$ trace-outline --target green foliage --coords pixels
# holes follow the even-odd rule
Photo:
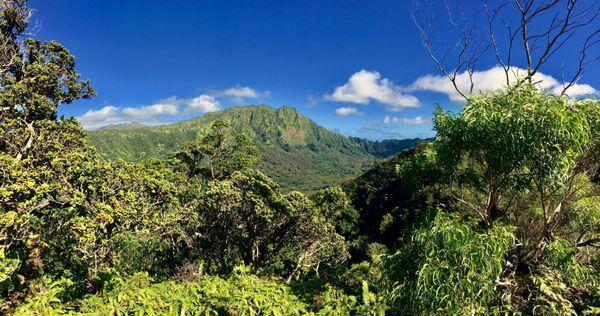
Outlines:
[[[258,163],[257,148],[251,144],[249,139],[245,135],[238,133],[225,122],[221,120],[215,121],[206,134],[189,143],[185,144],[182,150],[176,153],[175,157],[185,164],[187,168],[188,177],[202,176],[212,179],[222,179],[230,176],[233,172],[246,169]]]
[[[360,289],[363,282],[368,282],[371,286],[380,291],[379,295],[387,298],[387,294],[389,286],[388,282],[387,273],[384,268],[383,263],[388,254],[388,249],[384,245],[373,243],[368,245],[367,256],[367,260],[350,265],[352,266],[339,275],[339,282],[346,291],[352,294],[358,294],[356,290]]]
[[[344,183],[342,186],[359,215],[358,226],[358,236],[364,236],[370,242],[382,243],[389,247],[395,247],[399,239],[403,237],[417,217],[429,207],[434,196],[427,186],[432,184],[439,180],[441,171],[435,165],[435,152],[431,143],[423,143],[412,149],[405,151],[390,159],[376,164],[372,169],[351,181]],[[364,255],[359,254],[355,259],[362,260]],[[357,244],[361,238],[357,238]]]
[[[503,272],[503,261],[507,251],[514,245],[514,237],[511,228],[498,226],[486,232],[478,232],[469,226],[440,212],[429,226],[415,232],[411,242],[385,260],[385,265],[392,282],[396,282],[393,289],[395,301],[393,306],[398,311],[407,314],[419,313],[470,314],[489,314],[493,305],[499,298],[496,289],[496,283]]]
[[[168,248],[168,240],[173,240],[182,234],[181,229],[177,224],[187,215],[180,210],[180,189],[177,183],[183,183],[184,177],[170,169],[163,163],[150,161],[144,164],[134,164],[119,162],[103,164],[99,163],[86,184],[86,190],[82,193],[85,197],[87,212],[78,216],[72,220],[72,233],[77,243],[75,254],[83,260],[82,264],[93,263],[93,271],[97,272],[100,268],[117,265],[127,270],[140,264],[130,260],[131,250],[126,245],[136,239],[150,242],[154,240]],[[147,237],[150,231],[153,234],[163,236],[162,241],[156,241],[156,237]],[[138,257],[148,261],[152,256]]]
[[[345,192],[339,186],[333,186],[326,189],[318,191],[311,197],[316,206],[330,223],[332,223],[338,233],[346,238],[351,237],[356,237],[359,214],[352,206]]]
[[[249,170],[242,172],[236,171],[229,179],[209,182],[207,190],[199,196],[194,207],[197,211],[197,226],[192,228],[200,237],[198,249],[202,249],[201,256],[207,260],[210,268],[219,271],[227,271],[240,262],[252,265],[259,269],[277,266],[280,270],[290,264],[289,278],[295,277],[314,268],[343,260],[347,255],[344,239],[336,233],[334,227],[327,220],[323,211],[316,207],[312,201],[299,192],[283,194],[277,184],[259,171]]]
[[[31,294],[20,307],[15,310],[14,315],[18,316],[21,315],[61,315],[66,314],[62,308],[62,304],[61,297],[67,289],[73,282],[67,279],[62,279],[54,280],[42,278],[31,285]]]
[[[502,202],[511,200],[510,195],[528,189],[539,192],[543,213],[550,213],[559,202],[552,199],[552,195],[556,195],[570,182],[564,180],[579,170],[579,161],[595,148],[592,127],[598,119],[598,102],[574,100],[542,93],[535,86],[522,85],[487,95],[472,96],[459,117],[437,110],[435,117],[435,128],[438,133],[437,140],[439,156],[443,164],[452,169],[455,178],[461,186],[472,188],[475,196],[465,203],[485,221],[492,222],[507,212],[510,206]]]
[[[600,283],[600,278],[596,269],[588,264],[580,261],[577,255],[577,249],[566,240],[558,238],[546,247],[536,271],[530,278],[532,283],[530,308],[532,313],[539,314],[576,315],[583,310],[593,308],[592,304],[598,304]]]
[[[562,282],[558,276],[547,273],[540,275],[532,276],[533,283],[536,287],[535,298],[533,301],[534,306],[532,310],[532,314],[543,315],[578,315],[571,301],[566,296],[568,293],[568,288],[566,284]]]
[[[3,246],[0,249],[0,284],[10,278],[17,269],[19,264],[20,263],[18,259],[14,259],[6,258],[5,250]]]
[[[57,298],[59,289],[54,286],[49,287],[44,293],[40,293],[17,310],[16,315],[28,315],[32,313],[41,315],[60,314],[85,315],[98,312],[108,315],[138,314],[149,315],[298,315],[307,314],[306,305],[295,297],[286,286],[243,273],[235,273],[228,279],[211,276],[203,276],[196,282],[177,283],[173,281],[155,284],[147,274],[140,273],[125,279],[118,278],[112,281],[112,288],[99,296],[90,296],[72,304],[64,304]]]
[[[146,273],[138,273],[126,278],[113,277],[102,294],[87,296],[74,302],[65,302],[61,300],[61,294],[70,283],[65,280],[40,284],[31,297],[15,311],[14,315],[86,315],[98,313],[102,315],[269,315],[277,316],[292,315],[384,315],[387,308],[384,299],[371,292],[367,283],[362,282],[362,293],[360,297],[349,295],[340,290],[330,286],[318,299],[317,307],[313,308],[294,295],[291,288],[276,281],[263,279],[247,273],[247,268],[239,265],[227,279],[202,274],[197,281],[180,283],[172,281],[153,284],[152,279]]]
[[[384,316],[387,309],[387,306],[384,298],[376,295],[370,291],[367,282],[363,280],[362,285],[362,293],[361,300],[355,296],[346,294],[342,291],[333,287],[329,286],[322,296],[320,304],[323,306],[316,315],[328,316],[339,315],[363,315]]]
[[[445,149],[452,151],[444,154],[452,158],[464,153],[477,163],[484,164],[486,175],[495,180],[499,188],[503,189],[518,182],[524,167],[528,168],[530,175],[540,181],[560,181],[558,175],[573,166],[578,155],[590,140],[590,127],[586,118],[577,105],[569,104],[566,99],[541,93],[534,87],[520,86],[490,95],[476,96],[472,97],[458,119],[438,110],[435,121],[438,137],[447,141]]]
[[[592,267],[579,261],[577,257],[577,252],[570,242],[561,238],[556,238],[545,248],[544,253],[541,259],[546,265],[556,273],[560,274],[562,279],[573,285],[581,285],[590,283],[593,285],[600,280],[596,273],[597,273]]]
[[[584,244],[600,237],[600,187],[596,184],[592,183],[588,177],[579,177],[574,182],[578,189],[572,198],[572,202],[565,208],[565,221],[564,219],[565,230],[571,234],[574,238],[575,243],[581,246]],[[592,260],[594,254],[599,253],[593,249],[594,244],[600,243],[600,239],[599,242],[592,242],[589,247],[583,247],[584,251],[580,251],[580,258],[585,258],[587,262]],[[600,269],[600,264],[596,266]]]
[[[30,38],[24,40],[20,37],[27,28],[29,12],[25,1],[2,1],[0,13],[0,43],[11,53],[0,56],[0,126],[0,216],[2,220],[0,227],[0,247],[2,254],[3,281],[0,285],[0,292],[4,294],[19,287],[43,273],[53,273],[66,267],[54,264],[73,251],[69,231],[71,220],[84,210],[79,181],[91,166],[93,156],[86,146],[85,136],[74,119],[57,118],[58,105],[65,105],[79,99],[92,97],[94,93],[88,81],[82,81],[75,69],[75,57],[69,54],[68,50],[56,42],[46,42]]]
[[[394,218],[390,213],[386,213],[382,218],[379,229],[382,233],[388,231],[393,224],[394,222]]]

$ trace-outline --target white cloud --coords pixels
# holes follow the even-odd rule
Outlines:
[[[386,116],[383,121],[384,124],[395,123],[397,123],[405,125],[421,125],[430,124],[433,122],[429,119],[426,119],[420,116],[419,116],[412,118],[403,118]]]
[[[220,103],[212,96],[204,94],[191,99],[181,99],[174,97],[168,98],[151,105],[136,107],[127,107],[122,109],[114,106],[106,106],[99,110],[90,110],[77,119],[85,129],[96,129],[100,127],[108,125],[135,122],[139,122],[151,125],[162,124],[183,118],[184,115],[199,114],[221,110]]]
[[[574,84],[566,89],[566,94],[569,96],[575,98],[590,95],[598,94],[598,90],[587,84]],[[553,93],[557,94],[561,94],[566,84],[560,84],[553,88]]]
[[[364,113],[359,111],[357,108],[353,107],[342,107],[335,110],[335,114],[339,116],[344,116],[355,115],[360,116],[364,115]]]
[[[237,86],[221,91],[212,91],[190,99],[185,99],[172,97],[159,101],[154,104],[136,107],[128,107],[121,109],[114,107],[106,107],[97,111],[90,111],[79,118],[82,125],[87,129],[92,129],[106,125],[113,124],[131,122],[141,122],[147,124],[158,124],[168,122],[179,119],[186,115],[201,114],[221,110],[222,108],[218,98],[231,98],[233,102],[239,103],[243,103],[245,98],[258,98],[268,95],[268,92],[259,92],[247,86],[241,87]],[[109,119],[101,116],[110,111],[111,116]]]
[[[308,98],[308,107],[315,108],[313,107],[317,107],[320,101],[319,97],[317,97],[313,95],[309,95]]]
[[[114,124],[119,124],[129,122],[123,118],[119,114],[119,108],[112,106],[106,106],[99,110],[90,110],[80,117],[78,117],[79,123],[87,129],[95,129],[104,126]]]
[[[223,109],[218,98],[229,98],[234,102],[241,104],[247,99],[256,99],[270,95],[269,91],[260,92],[247,86],[236,86],[224,90],[216,91],[210,91],[193,98],[188,99],[178,98],[173,96],[150,105],[146,105],[137,107],[129,107],[121,108],[113,106],[107,106],[97,110],[90,110],[83,115],[77,118],[85,129],[96,129],[100,127],[108,125],[134,122],[138,122],[149,125],[164,124],[182,119],[189,115],[202,114],[217,111]]]
[[[138,108],[128,107],[122,110],[122,113],[133,120],[148,120],[159,116],[168,115],[173,116],[179,114],[179,100],[175,99],[169,99],[162,102],[157,103],[152,105],[139,107]]]
[[[423,91],[436,92],[446,94],[452,102],[459,103],[465,103],[464,99],[455,89],[453,85],[445,76],[439,75],[427,75],[420,77],[403,90],[410,92]],[[503,68],[498,65],[487,70],[473,72],[473,78],[474,86],[473,93],[478,93],[497,90],[506,87],[506,75]],[[562,84],[556,79],[551,76],[539,72],[533,76],[533,80],[540,89],[552,91],[554,93],[562,91]],[[568,89],[567,94],[573,97],[596,93],[595,89],[588,85],[576,84]],[[456,83],[460,91],[469,91],[470,87],[470,80],[466,71],[457,75]],[[526,75],[526,70],[518,67],[512,67],[509,71],[509,81],[511,84],[515,82]]]
[[[237,86],[224,90],[219,90],[208,93],[208,95],[221,98],[230,98],[234,103],[241,104],[246,103],[246,99],[257,99],[271,95],[269,91],[260,92],[252,88],[245,86]]]
[[[212,96],[208,95],[201,95],[195,98],[194,98],[187,104],[187,108],[188,112],[195,113],[204,113],[217,111],[221,109],[219,102]]]
[[[415,97],[402,92],[402,87],[396,85],[387,78],[382,78],[379,72],[362,70],[353,74],[344,85],[337,87],[332,94],[324,96],[324,99],[339,102],[344,102],[362,104],[369,104],[372,100],[385,105],[388,111],[399,111],[407,107],[417,107],[420,101]]]
[[[248,98],[258,98],[260,95],[257,91],[249,87],[232,87],[222,92],[222,95],[227,97]]]

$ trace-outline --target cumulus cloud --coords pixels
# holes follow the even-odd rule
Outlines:
[[[424,91],[442,93],[447,95],[452,102],[457,103],[465,103],[464,99],[455,89],[453,85],[445,76],[439,75],[425,75],[417,79],[409,86],[404,89],[404,91],[411,92]],[[506,87],[506,75],[503,68],[498,65],[487,70],[473,72],[474,93],[478,93],[497,90]],[[533,76],[533,80],[540,89],[558,93],[562,92],[563,84],[553,77],[539,72]],[[574,97],[578,97],[598,92],[593,87],[583,84],[575,84],[567,90],[567,95]],[[470,85],[469,74],[466,71],[457,75],[456,81],[458,88],[462,91],[469,91]],[[513,67],[509,71],[509,83],[515,83],[526,75],[527,71],[523,68]]]
[[[413,117],[415,118],[394,117],[386,116],[382,122],[385,124],[396,123],[402,124],[405,125],[422,125],[431,124],[432,121],[430,119],[426,119],[421,116]]]
[[[260,92],[254,89],[247,86],[235,86],[237,87],[232,87],[225,90],[220,90],[214,91],[209,94],[215,97],[226,98],[230,98],[234,102],[238,104],[242,104],[246,102],[246,99],[257,99],[271,95],[269,91]]]
[[[204,113],[217,111],[221,109],[219,102],[212,96],[208,95],[201,95],[197,97],[192,99],[191,99],[189,103],[187,104],[186,109],[189,113]]]
[[[122,112],[125,116],[134,120],[148,120],[158,116],[168,115],[173,116],[179,114],[179,100],[174,99],[167,102],[168,100],[151,105],[134,108],[135,107],[128,107],[123,109]]]
[[[357,108],[353,107],[342,107],[335,110],[335,114],[339,116],[346,116],[355,115],[360,116],[364,115],[364,113],[359,111]]]
[[[162,100],[154,104],[145,106],[120,108],[113,106],[106,106],[98,110],[90,110],[78,118],[81,125],[86,129],[95,129],[107,125],[137,122],[153,125],[169,122],[177,119],[181,119],[183,115],[200,114],[221,110],[220,103],[212,96],[204,94],[191,99],[182,99],[174,97]]]
[[[579,97],[591,95],[598,94],[598,90],[587,84],[574,84],[566,89],[566,93],[568,96],[576,98]],[[554,87],[552,91],[556,94],[561,94],[566,86],[565,84],[561,84]]]
[[[402,93],[403,88],[394,84],[393,82],[386,78],[382,78],[381,74],[376,71],[362,70],[353,74],[344,85],[335,88],[332,94],[324,95],[325,100],[361,104],[369,104],[372,100],[385,105],[388,111],[399,111],[407,107],[417,107],[420,101],[414,96]]]
[[[115,124],[119,124],[129,122],[126,119],[119,115],[119,108],[112,106],[106,106],[99,110],[91,110],[87,111],[83,116],[78,117],[78,120],[83,127],[87,129],[95,129],[103,126]]]
[[[226,96],[231,97],[252,98],[257,98],[259,97],[259,93],[255,90],[249,87],[234,87],[223,91],[223,95]]]
[[[182,119],[186,116],[201,114],[217,111],[222,109],[220,98],[227,98],[236,103],[241,104],[245,102],[245,99],[255,99],[268,96],[270,94],[268,91],[260,92],[247,86],[236,86],[223,90],[213,90],[189,99],[173,97],[161,100],[153,104],[136,107],[127,107],[123,108],[112,106],[107,106],[98,110],[90,110],[83,115],[77,118],[85,129],[96,129],[103,126],[117,124],[136,122],[152,125],[162,124]]]

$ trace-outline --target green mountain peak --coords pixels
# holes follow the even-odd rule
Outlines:
[[[413,146],[418,140],[394,141],[384,144],[356,138],[350,138],[330,131],[300,113],[294,107],[284,106],[276,109],[267,105],[250,105],[230,108],[222,111],[206,113],[202,116],[174,124],[140,128],[109,128],[89,132],[90,143],[95,146],[101,155],[108,159],[120,158],[125,160],[134,161],[152,157],[162,158],[175,151],[185,143],[199,136],[217,120],[225,120],[235,129],[247,135],[260,149],[262,161],[258,167],[277,180],[285,189],[292,190],[313,191],[336,183],[341,180],[357,176],[371,166],[376,159],[391,155],[403,149]]]

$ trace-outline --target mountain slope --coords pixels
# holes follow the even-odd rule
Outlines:
[[[396,166],[408,160],[423,148],[424,144],[400,152],[394,156],[374,164],[370,169],[359,176],[343,183],[342,187],[360,215],[359,228],[360,233],[369,237],[370,241],[385,244],[390,247],[399,239],[401,233],[406,232],[406,225],[411,222],[416,211],[424,209],[426,200],[423,196],[419,195],[419,190],[404,181],[397,175]],[[388,220],[389,227],[385,227],[386,217],[394,218],[393,222]]]
[[[229,122],[233,128],[244,133],[254,141],[260,150],[262,160],[258,167],[281,184],[283,188],[290,190],[300,190],[310,192],[358,175],[371,166],[376,159],[385,157],[386,150],[392,154],[402,149],[413,146],[417,140],[394,141],[390,149],[386,149],[383,143],[351,138],[332,132],[318,125],[292,108],[286,106],[276,109],[263,105],[258,106],[236,107],[221,111],[208,113],[200,117],[171,125],[148,127],[142,127],[135,125],[128,127],[120,126],[89,132],[90,144],[96,147],[100,154],[107,159],[121,158],[125,160],[135,161],[151,157],[161,158],[176,150],[183,144],[199,136],[218,119]]]

